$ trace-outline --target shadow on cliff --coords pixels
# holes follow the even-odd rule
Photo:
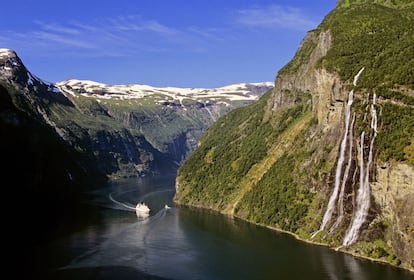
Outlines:
[[[19,109],[14,105],[7,89],[0,85],[0,151],[2,164],[1,173],[2,198],[3,206],[3,234],[6,238],[5,242],[11,241],[7,254],[8,258],[12,265],[16,265],[19,272],[30,274],[32,259],[32,251],[36,248],[41,248],[44,244],[65,234],[80,226],[82,219],[89,219],[88,215],[94,215],[93,219],[99,219],[96,212],[91,213],[83,202],[88,198],[83,194],[88,188],[98,184],[104,184],[106,179],[91,176],[76,163],[69,152],[50,127],[45,126],[40,121]]]

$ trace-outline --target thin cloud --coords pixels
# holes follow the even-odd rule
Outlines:
[[[144,20],[138,16],[124,16],[110,20],[114,29],[125,31],[147,31],[170,36],[176,34],[177,30],[174,29],[162,24],[155,20]]]
[[[34,27],[30,30],[17,32],[5,31],[0,31],[0,45],[24,48],[29,52],[47,53],[53,51],[57,54],[64,55],[68,54],[73,55],[77,53],[81,56],[88,55],[92,57],[119,56],[127,56],[142,52],[164,52],[170,49],[178,49],[197,52],[216,36],[209,30],[196,29],[195,27],[178,29],[167,26],[155,20],[146,20],[139,16],[121,16],[121,17],[93,20],[86,22],[73,22],[54,23],[39,21],[35,21]]]
[[[301,9],[276,5],[273,5],[265,7],[253,7],[249,9],[244,9],[236,11],[235,22],[244,26],[256,28],[280,28],[300,30],[307,30],[315,27],[317,23],[307,17]]]
[[[48,42],[52,43],[65,45],[83,49],[96,49],[97,46],[93,44],[83,40],[79,40],[75,38],[72,38],[65,36],[59,34],[41,31],[39,32],[35,32],[30,35],[35,39],[39,41]]]
[[[78,28],[71,27],[67,27],[59,25],[52,23],[47,23],[40,21],[35,21],[35,23],[39,26],[41,26],[41,29],[52,32],[62,33],[65,34],[69,34],[73,35],[80,34],[80,32],[78,29]]]
[[[186,29],[188,32],[193,34],[198,37],[205,38],[209,40],[216,41],[223,41],[224,39],[223,35],[222,34],[227,31],[226,30],[217,28],[200,28],[195,26],[191,26]]]

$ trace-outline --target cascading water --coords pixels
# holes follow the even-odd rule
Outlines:
[[[334,231],[339,225],[342,221],[344,216],[344,200],[346,183],[348,179],[350,170],[351,170],[352,161],[353,141],[353,131],[356,115],[354,112],[352,122],[350,127],[348,139],[349,143],[348,154],[348,160],[343,176],[342,180],[341,189],[338,200],[338,215],[337,219],[335,223],[331,228],[329,232],[330,233]]]
[[[212,119],[214,123],[216,120],[216,118],[215,118],[210,110],[205,103],[203,103],[204,107],[203,105],[204,110],[205,108],[206,110]]]
[[[358,190],[356,201],[356,210],[354,211],[354,215],[350,225],[345,235],[342,245],[346,246],[350,245],[356,241],[359,235],[360,228],[365,221],[368,214],[369,209],[370,205],[370,197],[369,174],[371,167],[373,159],[373,147],[375,138],[377,134],[377,115],[375,107],[376,100],[376,96],[374,93],[373,97],[373,101],[371,105],[371,123],[372,135],[370,143],[367,163],[365,165],[364,153],[365,131],[362,132],[361,136],[360,151],[361,149],[360,162],[360,186]]]
[[[364,71],[365,67],[362,67],[359,72],[355,75],[353,81],[353,85],[356,86],[359,78],[363,71]]]
[[[338,196],[339,189],[341,181],[341,176],[343,163],[345,158],[345,153],[348,135],[349,124],[351,107],[353,100],[353,90],[351,90],[349,94],[348,102],[346,107],[345,114],[345,129],[344,136],[341,142],[339,158],[338,159],[336,171],[335,176],[335,183],[333,192],[329,200],[328,206],[324,215],[321,226],[320,225],[320,230],[322,230],[326,227],[327,223],[331,220],[332,216]]]
[[[311,238],[315,237],[318,233],[325,229],[326,226],[330,221],[332,217],[338,197],[340,185],[341,185],[342,169],[345,158],[345,153],[347,145],[350,118],[354,92],[353,89],[349,92],[348,101],[345,110],[345,130],[343,138],[341,142],[338,160],[336,169],[334,189],[329,199],[328,206],[326,210],[319,230],[312,234]],[[364,69],[363,67],[354,77],[353,81],[353,85],[356,86],[359,77]],[[352,138],[348,141],[352,142]]]

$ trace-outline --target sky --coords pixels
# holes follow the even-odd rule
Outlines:
[[[0,48],[7,48],[15,50],[26,66],[33,74],[48,82],[55,82],[68,79],[80,79],[91,80],[108,84],[145,84],[153,86],[201,87],[211,88],[235,83],[273,81],[279,69],[292,58],[306,32],[317,27],[326,14],[335,7],[335,0],[134,0],[75,0],[67,1],[45,0],[8,0],[1,3],[0,32]]]

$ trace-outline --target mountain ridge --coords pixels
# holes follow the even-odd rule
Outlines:
[[[272,87],[272,83],[242,83],[209,89],[197,88],[153,87],[146,85],[107,85],[92,81],[70,80],[62,81],[54,84],[46,82],[31,73],[13,50],[0,49],[0,82],[13,88],[12,99],[19,108],[40,119],[53,128],[59,137],[74,150],[79,157],[79,161],[100,171],[101,175],[114,178],[127,176],[144,176],[177,168],[180,163],[197,145],[197,140],[201,133],[219,117],[235,108],[251,103]]]

